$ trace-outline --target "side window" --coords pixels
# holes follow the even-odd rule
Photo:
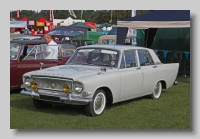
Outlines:
[[[63,57],[70,57],[75,53],[76,47],[72,45],[70,45],[62,44],[61,46],[61,50]]]
[[[137,63],[136,57],[135,50],[126,50],[124,51],[126,66],[126,68],[137,67],[138,66]]]
[[[125,63],[124,54],[122,54],[122,56],[120,68],[121,69],[125,68]]]
[[[106,40],[102,40],[102,44],[104,45],[108,45],[106,44],[110,45],[114,45],[115,44],[115,40],[111,40],[105,39]]]
[[[154,63],[148,51],[146,50],[138,50],[138,54],[141,67],[142,66],[151,65],[155,64]]]
[[[29,45],[31,46],[27,46],[27,54],[35,47],[33,46]]]
[[[35,56],[36,54],[36,60],[41,59],[45,59],[45,54],[40,52],[42,51],[46,51],[47,49],[47,45],[38,45],[36,51]]]
[[[24,60],[34,60],[35,59],[36,49],[38,47],[34,47],[34,48],[31,49],[33,50],[30,50],[27,56]],[[27,49],[27,51],[28,51],[28,50]]]

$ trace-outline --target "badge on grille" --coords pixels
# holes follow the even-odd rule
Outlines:
[[[55,84],[53,82],[51,85],[51,88],[55,88]]]

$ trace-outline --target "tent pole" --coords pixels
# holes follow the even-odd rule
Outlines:
[[[146,46],[147,48],[147,43],[148,37],[149,29],[147,29],[147,33],[146,40]]]

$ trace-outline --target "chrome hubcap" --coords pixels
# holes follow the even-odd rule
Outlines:
[[[157,84],[154,89],[155,93],[155,95],[157,95],[159,91],[159,85]]]
[[[95,102],[95,110],[97,110],[101,108],[102,104],[102,97],[100,96],[99,95]]]
[[[93,105],[94,111],[96,114],[101,114],[103,111],[105,107],[106,101],[105,95],[101,92],[99,92],[99,95],[98,93],[96,97],[95,97]]]

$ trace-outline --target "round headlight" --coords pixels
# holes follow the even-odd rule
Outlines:
[[[35,91],[37,89],[37,85],[39,85],[34,81],[32,81],[31,84],[31,89],[32,87]]]
[[[24,82],[24,84],[28,87],[32,86],[31,85],[31,83],[32,79],[30,78],[26,78]]]
[[[75,91],[79,93],[83,90],[83,85],[79,83],[76,83],[75,86]]]
[[[70,88],[68,85],[69,84],[64,84],[62,90],[67,93],[69,92]]]

